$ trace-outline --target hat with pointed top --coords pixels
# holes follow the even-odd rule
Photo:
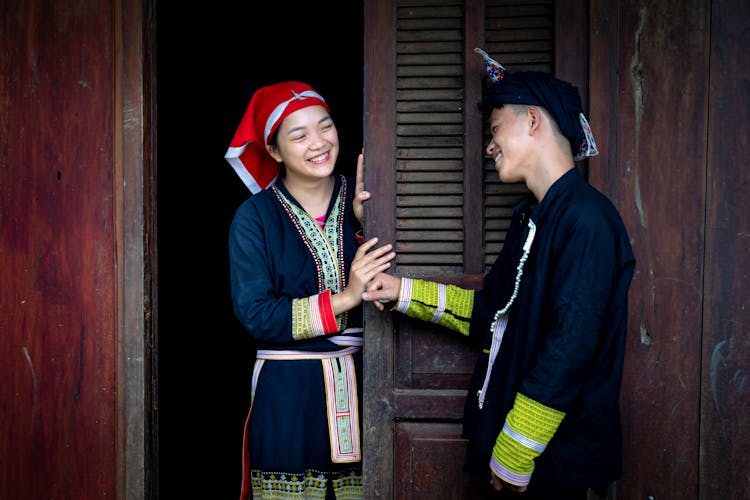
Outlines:
[[[253,194],[265,189],[274,183],[279,173],[279,165],[270,155],[266,149],[278,127],[285,117],[297,110],[311,106],[319,105],[330,111],[323,97],[308,84],[294,81],[288,81],[262,87],[255,92],[225,155],[226,159]]]

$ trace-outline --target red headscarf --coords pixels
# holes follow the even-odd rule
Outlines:
[[[322,96],[306,83],[287,81],[260,88],[255,92],[225,155],[227,160],[253,194],[265,189],[274,183],[279,173],[279,166],[266,149],[276,130],[285,117],[297,110],[311,106],[319,105],[330,111]]]

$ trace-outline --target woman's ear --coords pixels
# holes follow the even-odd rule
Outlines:
[[[272,157],[275,160],[279,163],[283,162],[282,161],[282,157],[279,153],[278,148],[274,145],[266,145],[265,147],[267,151]]]

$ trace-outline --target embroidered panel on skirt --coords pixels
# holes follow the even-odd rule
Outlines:
[[[270,500],[325,499],[327,489],[332,487],[336,500],[361,500],[363,496],[363,479],[360,467],[344,471],[326,473],[319,471],[311,470],[298,474],[283,472],[268,472],[255,470],[251,471],[252,494],[254,500]]]
[[[361,460],[361,451],[359,429],[358,404],[355,368],[353,359],[351,355],[322,360],[325,384],[328,413],[329,434],[331,443],[331,458],[334,463],[356,462]]]

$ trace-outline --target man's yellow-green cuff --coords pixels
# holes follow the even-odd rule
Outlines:
[[[508,414],[503,428],[497,438],[493,451],[493,459],[490,465],[498,476],[514,484],[524,485],[528,483],[534,468],[534,459],[542,453],[553,436],[566,414],[539,403],[518,392],[513,407]]]
[[[402,278],[399,296],[395,309],[411,317],[425,321],[429,321],[464,334],[468,335],[470,317],[473,308],[474,290],[466,290],[456,286],[418,279]]]

